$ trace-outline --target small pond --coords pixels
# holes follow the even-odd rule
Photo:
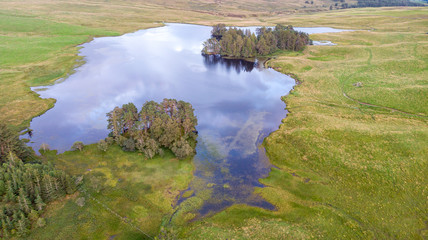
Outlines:
[[[193,193],[190,197],[198,197],[205,202],[198,211],[202,215],[218,211],[238,202],[273,210],[274,206],[253,193],[255,187],[263,187],[258,180],[268,175],[271,166],[260,144],[265,136],[277,129],[282,119],[286,116],[285,105],[280,98],[291,90],[295,83],[294,79],[270,69],[266,69],[255,63],[238,60],[228,60],[213,56],[201,56],[202,42],[210,37],[211,27],[182,24],[168,24],[163,27],[139,31],[117,37],[102,37],[82,45],[80,55],[84,56],[86,63],[77,69],[75,73],[62,82],[52,86],[35,89],[43,98],[57,98],[56,106],[39,117],[34,118],[31,123],[33,134],[30,144],[36,151],[43,142],[60,152],[69,150],[74,141],[82,141],[86,144],[94,143],[108,136],[106,113],[116,107],[132,101],[139,109],[145,101],[152,100],[160,102],[164,98],[173,98],[190,102],[193,106],[199,122],[197,129],[199,131],[197,153],[193,160],[195,165],[195,177],[187,190]],[[328,28],[295,28],[310,33],[335,32],[340,30]],[[178,203],[182,202],[186,198],[181,198]]]

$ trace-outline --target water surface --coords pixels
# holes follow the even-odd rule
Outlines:
[[[38,92],[42,98],[57,98],[55,107],[31,122],[33,133],[30,145],[37,150],[42,143],[46,143],[53,149],[57,149],[61,152],[69,150],[74,141],[82,141],[86,144],[94,143],[106,137],[108,133],[105,114],[115,107],[130,102],[134,102],[139,109],[145,101],[153,100],[159,102],[166,98],[173,98],[189,102],[193,105],[199,124],[197,128],[199,135],[195,158],[195,177],[188,190],[193,192],[192,197],[198,197],[204,201],[199,210],[200,215],[218,211],[235,203],[242,203],[274,210],[272,205],[253,193],[255,187],[263,187],[257,179],[268,176],[271,166],[260,145],[264,137],[278,128],[282,118],[286,116],[285,105],[279,98],[287,94],[295,84],[294,79],[270,69],[264,69],[257,64],[240,60],[227,60],[213,56],[205,57],[201,55],[202,42],[210,37],[211,27],[181,24],[169,24],[164,27],[143,30],[117,37],[102,37],[82,45],[80,55],[84,56],[86,63],[65,81]],[[182,198],[179,203],[186,199]]]

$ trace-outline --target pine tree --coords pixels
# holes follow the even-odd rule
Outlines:
[[[4,201],[9,202],[14,202],[16,197],[14,192],[13,189],[11,181],[8,181],[7,183],[7,187],[6,194],[4,196]]]
[[[13,209],[12,212],[13,213],[12,216],[11,221],[12,225],[16,228],[16,223],[18,222],[20,215],[18,211],[20,210]]]
[[[11,230],[13,228],[13,224],[10,218],[8,217],[6,217],[6,224],[8,229]]]
[[[129,104],[124,104],[122,107],[123,111],[124,129],[123,131],[124,133],[130,131],[132,131],[135,124],[135,122],[137,122],[139,120],[138,111],[134,104],[132,103],[127,103]]]
[[[36,208],[39,212],[43,210],[46,204],[43,201],[43,200],[40,195],[37,195],[35,202]]]
[[[241,51],[241,56],[245,58],[252,57],[254,57],[254,47],[253,42],[252,42],[250,37],[245,37],[244,42],[244,44]]]
[[[237,35],[235,41],[234,40],[233,55],[231,56],[237,57],[241,57],[241,54],[242,48],[244,44],[243,38],[239,35]]]
[[[118,107],[115,107],[112,112],[107,113],[108,121],[108,129],[111,129],[112,131],[113,136],[115,139],[119,137],[123,132],[124,123],[123,116],[123,109]]]
[[[2,236],[4,239],[8,239],[10,236],[9,230],[5,220],[3,218],[1,221],[1,230]]]
[[[267,41],[263,38],[265,37],[261,37],[257,44],[257,50],[259,55],[266,55],[268,54],[270,49],[266,42]]]
[[[26,146],[24,142],[19,139],[18,134],[12,131],[9,127],[2,123],[0,123],[0,164],[6,161],[8,157],[5,157],[11,153],[15,154],[18,158],[26,160],[31,157],[31,153],[30,149]]]
[[[277,49],[277,41],[276,36],[271,32],[269,32],[265,34],[264,37],[266,41],[266,45],[268,46],[269,52],[270,53],[272,53],[276,51]]]
[[[43,190],[42,193],[43,199],[48,202],[54,199],[54,187],[52,183],[51,177],[49,175],[45,175],[43,178],[42,183],[43,188],[41,189]]]
[[[32,222],[36,222],[39,216],[38,212],[36,210],[32,209],[30,213],[28,215],[28,219]]]
[[[22,212],[21,212],[18,220],[16,224],[16,229],[18,230],[17,232],[18,236],[24,236],[28,234],[29,230],[28,228],[29,226],[28,220]]]
[[[0,180],[0,196],[1,196],[5,194],[7,189],[6,186],[5,182],[2,180]]]
[[[27,197],[24,189],[22,188],[20,188],[19,191],[19,198],[18,196],[19,202],[20,210],[26,213],[26,214],[30,213],[31,209],[31,203]]]
[[[220,41],[221,50],[220,54],[222,55],[229,56],[233,56],[234,50],[234,44],[233,37],[231,33],[227,32],[227,33],[223,35],[222,39]]]
[[[34,177],[35,187],[35,195],[39,195],[41,192],[41,186],[40,175],[37,171]]]
[[[31,172],[29,169],[25,172],[24,176],[24,180],[23,181],[25,184],[26,193],[28,197],[31,200],[29,201],[34,200],[35,187],[34,186],[34,181],[33,181]]]

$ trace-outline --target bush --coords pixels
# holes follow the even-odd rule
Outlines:
[[[112,137],[107,137],[105,140],[106,142],[109,146],[114,144],[114,138]]]
[[[41,228],[45,226],[46,224],[46,222],[44,218],[38,218],[37,222],[36,223],[37,227]]]
[[[85,198],[83,197],[81,197],[76,200],[76,204],[80,207],[83,207],[85,204]]]
[[[84,146],[83,142],[79,141],[77,141],[72,145],[71,149],[74,151],[77,150],[82,151],[84,147]]]
[[[123,144],[122,149],[125,151],[135,151],[135,142],[132,138],[128,138],[123,141]]]
[[[175,142],[172,147],[171,149],[174,154],[180,159],[183,159],[190,156],[194,154],[194,150],[185,139],[181,138],[180,140]]]
[[[108,149],[108,143],[104,140],[103,139],[99,141],[97,145],[98,149],[101,151],[106,152]]]
[[[115,141],[119,146],[123,147],[125,142],[127,139],[127,138],[121,135],[120,135],[116,137],[115,136]]]
[[[33,222],[35,222],[38,218],[39,216],[37,211],[33,209],[32,209],[30,213],[28,214],[28,218]]]

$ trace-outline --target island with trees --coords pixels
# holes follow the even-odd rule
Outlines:
[[[122,107],[115,107],[111,112],[107,113],[108,121],[108,128],[111,132],[106,140],[101,140],[98,144],[99,149],[104,150],[109,143],[115,142],[126,151],[138,151],[144,154],[148,158],[153,158],[156,154],[163,155],[164,149],[170,149],[178,158],[182,159],[194,155],[195,151],[197,134],[196,127],[197,123],[197,119],[194,114],[194,110],[191,104],[183,101],[178,101],[174,99],[165,99],[160,103],[152,101],[148,101],[144,104],[139,112],[133,103],[124,104]]]
[[[294,29],[291,25],[285,26],[279,24],[272,28],[265,27],[257,28],[255,34],[248,29],[244,30],[236,28],[226,28],[226,24],[218,24],[212,27],[211,38],[204,42],[203,45],[202,54],[211,55],[218,55],[235,58],[249,58],[271,54],[278,50],[301,51],[308,45],[312,44],[312,40],[310,39],[308,34],[294,30]]]

